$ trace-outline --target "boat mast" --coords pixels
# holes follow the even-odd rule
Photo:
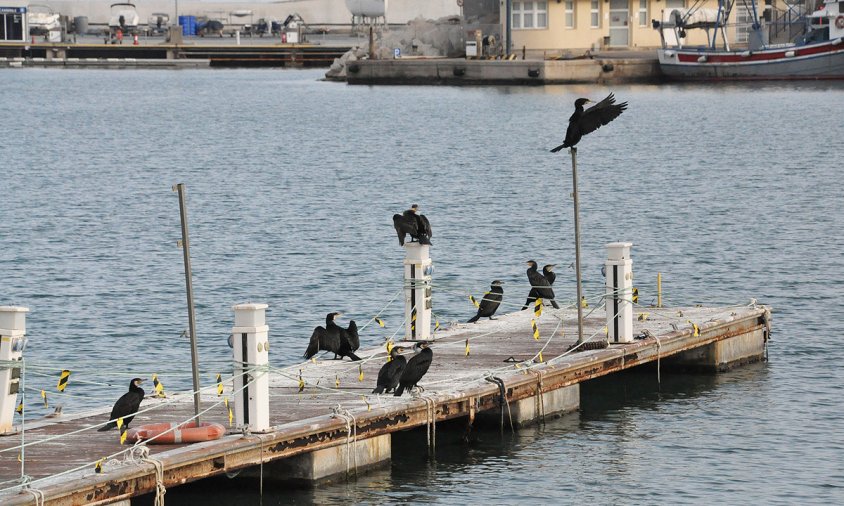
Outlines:
[[[716,49],[718,32],[720,30],[725,49],[725,50],[729,51],[729,43],[727,38],[726,29],[727,23],[734,4],[735,0],[719,0],[715,23],[715,27],[710,44],[711,49]]]

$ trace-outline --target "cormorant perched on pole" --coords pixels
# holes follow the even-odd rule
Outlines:
[[[467,323],[472,323],[483,317],[488,317],[490,320],[499,307],[503,297],[502,281],[496,280],[491,283],[490,291],[485,293],[479,307],[476,315],[467,321]]]
[[[395,391],[395,396],[401,396],[405,389],[412,389],[418,383],[428,370],[432,362],[433,354],[427,343],[423,342],[419,342],[414,347],[419,350],[408,362],[399,380],[399,385]]]
[[[353,353],[359,348],[359,338],[356,324],[353,319],[349,324],[348,329],[344,329],[336,324],[335,319],[342,314],[337,312],[331,312],[326,317],[326,324],[325,328],[319,326],[314,329],[308,346],[303,358],[309,359],[321,350],[333,352],[335,355],[335,359],[347,356],[354,361],[362,360]]]
[[[555,309],[559,309],[551,284],[544,275],[538,272],[538,265],[533,259],[526,263],[530,266],[527,270],[527,276],[531,285],[531,290],[525,305],[522,309],[527,309],[528,305],[532,304],[537,298],[541,298],[550,302]]]
[[[595,105],[584,111],[583,106],[588,103],[594,103],[586,98],[578,98],[575,102],[575,111],[570,117],[565,139],[563,144],[552,149],[551,152],[557,152],[564,148],[575,146],[581,139],[583,135],[589,134],[602,126],[607,124],[619,116],[627,107],[627,101],[616,105],[614,96],[611,92],[607,97]]]
[[[579,197],[577,187],[577,149],[576,145],[584,135],[588,134],[618,117],[627,107],[627,101],[616,105],[614,96],[611,92],[605,99],[584,111],[583,105],[592,101],[585,98],[580,98],[575,101],[575,112],[570,116],[565,140],[563,144],[551,150],[552,154],[570,146],[572,162],[572,177],[573,183],[572,190],[574,213],[576,278],[577,292],[578,332],[577,346],[584,342],[583,333],[583,314],[581,301],[583,300],[580,253]]]
[[[400,245],[404,245],[406,235],[411,235],[411,242],[417,241],[421,244],[431,244],[430,241],[432,234],[430,223],[426,217],[418,212],[419,204],[413,204],[410,209],[406,210],[401,214],[394,214],[393,219],[394,227],[398,236]]]
[[[395,390],[398,385],[402,374],[407,364],[407,359],[400,354],[404,351],[403,347],[396,346],[391,350],[390,355],[392,360],[383,365],[378,374],[377,383],[377,387],[371,392],[375,394],[388,393]]]
[[[144,379],[139,378],[135,378],[130,381],[129,387],[129,391],[121,396],[114,405],[110,415],[110,421],[104,426],[98,429],[98,431],[107,431],[118,426],[116,420],[123,418],[123,426],[127,428],[129,424],[133,419],[138,410],[145,393],[140,386]]]

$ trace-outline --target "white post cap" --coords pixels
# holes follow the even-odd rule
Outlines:
[[[8,331],[18,331],[25,332],[25,313],[30,311],[28,307],[12,306],[0,306],[0,329]]]
[[[617,242],[615,243],[610,243],[606,245],[607,249],[608,260],[630,260],[630,250],[633,245],[633,242]]]
[[[268,307],[268,304],[260,303],[246,303],[233,306],[235,315],[235,327],[262,327],[266,325],[265,320],[265,311]]]

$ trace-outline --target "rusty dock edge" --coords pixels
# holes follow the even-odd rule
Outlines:
[[[767,339],[766,330],[770,309],[760,306],[732,319],[701,324],[698,337],[691,328],[679,330],[624,345],[615,345],[603,350],[571,354],[548,363],[496,375],[504,381],[507,403],[530,398],[568,386],[739,336],[754,335]],[[348,427],[342,418],[323,415],[274,427],[274,432],[227,436],[219,440],[197,444],[157,454],[153,458],[163,464],[163,485],[168,488],[189,482],[347,443],[349,439]],[[151,463],[140,463],[135,466],[118,466],[103,474],[88,472],[77,479],[42,483],[38,488],[50,505],[106,504],[153,492],[157,485],[155,466]],[[374,407],[369,411],[356,414],[357,441],[429,424],[431,415],[426,402],[421,399],[409,399],[406,404],[396,407]],[[498,384],[480,381],[452,394],[428,394],[436,401],[435,420],[440,421],[463,417],[473,418],[477,412],[500,409],[501,402]],[[32,504],[33,493],[22,492],[2,499],[5,505]]]

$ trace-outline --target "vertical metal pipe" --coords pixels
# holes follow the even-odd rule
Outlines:
[[[197,426],[200,422],[199,418],[200,408],[200,386],[198,366],[198,356],[196,336],[195,311],[193,297],[188,228],[186,203],[185,196],[185,187],[183,183],[178,183],[177,186],[180,208],[183,256],[184,260],[186,291],[189,317],[189,333],[191,349],[195,412],[196,417],[195,419]]]
[[[579,209],[579,205],[577,185],[577,164],[576,159],[577,151],[577,147],[571,147],[573,186],[574,216],[575,234],[576,272],[577,294],[578,334],[578,338],[577,343],[578,345],[584,342],[583,338],[582,301],[583,294],[582,290],[581,267],[580,238]]]
[[[512,0],[505,0],[506,7],[505,36],[505,51],[508,56],[512,50],[511,30],[512,14]]]
[[[657,307],[660,308],[662,307],[662,280],[661,273],[657,273]]]
[[[21,477],[22,481],[26,477],[25,468],[26,455],[25,454],[26,445],[25,434],[25,427],[26,409],[25,405],[26,395],[25,396],[26,388],[26,368],[25,361],[22,357],[20,361],[21,372],[20,379],[21,408],[21,448],[20,452],[21,462]]]

